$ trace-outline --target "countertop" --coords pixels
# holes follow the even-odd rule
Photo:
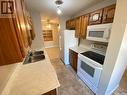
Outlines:
[[[91,49],[87,47],[77,46],[73,46],[75,47],[71,47],[69,48],[77,53],[82,53],[87,51]]]
[[[20,63],[21,64],[17,64],[19,65],[15,71],[10,81],[5,88],[2,95],[41,95],[54,89],[58,88],[60,86],[56,73],[54,69],[46,52],[45,50],[45,55],[46,59],[42,61],[39,61],[34,63],[26,64],[24,65]]]
[[[78,53],[82,53],[87,51],[91,51],[104,55],[107,53],[105,52],[94,49],[90,48],[92,47],[79,46],[73,46],[75,47],[70,47],[70,49]]]

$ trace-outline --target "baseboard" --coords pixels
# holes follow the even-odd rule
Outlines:
[[[49,48],[58,47],[60,46],[55,45],[53,46],[49,46],[44,48]]]

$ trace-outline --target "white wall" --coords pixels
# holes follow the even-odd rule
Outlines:
[[[35,34],[35,38],[32,42],[31,48],[35,50],[38,49],[42,49],[44,47],[44,43],[43,39],[42,30],[41,20],[40,13],[35,11],[30,11],[30,13],[32,20]]]
[[[112,91],[116,89],[116,88],[119,84],[123,74],[126,67],[127,55],[127,17],[125,8],[126,10],[127,8],[127,0],[118,0],[117,2],[116,11],[114,19],[114,21],[111,32],[111,35],[108,47],[106,56],[104,65],[102,75],[100,81],[100,83],[98,89],[97,95],[110,95]]]
[[[74,17],[75,17],[85,14],[89,13],[94,11],[105,7],[116,3],[116,0],[105,0],[101,2],[85,10],[81,9],[84,11],[81,11],[73,16]],[[81,39],[80,41],[80,45],[87,47],[90,47],[91,43],[94,43],[85,39]]]

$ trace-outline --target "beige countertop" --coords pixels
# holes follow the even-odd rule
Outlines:
[[[79,46],[74,46],[76,47],[71,47],[70,49],[78,53],[82,53],[87,51],[91,51],[96,52],[100,54],[105,55],[107,53],[105,51],[101,51],[94,49],[90,48],[92,47]]]
[[[75,47],[71,47],[70,49],[78,53],[82,53],[89,50],[89,48],[88,47],[84,47],[78,46],[80,47],[76,46]]]
[[[46,52],[45,53],[46,59],[42,61],[40,61],[33,63],[22,65],[24,64],[19,64],[19,65],[16,71],[15,72],[15,73],[8,84],[4,90],[2,95],[40,95],[50,91],[54,89],[59,87],[60,85],[55,71],[52,65]]]

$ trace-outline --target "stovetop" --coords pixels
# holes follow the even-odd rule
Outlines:
[[[104,63],[105,56],[94,52],[92,51],[88,51],[80,54],[82,54],[82,55],[91,59],[101,64],[102,66]]]

